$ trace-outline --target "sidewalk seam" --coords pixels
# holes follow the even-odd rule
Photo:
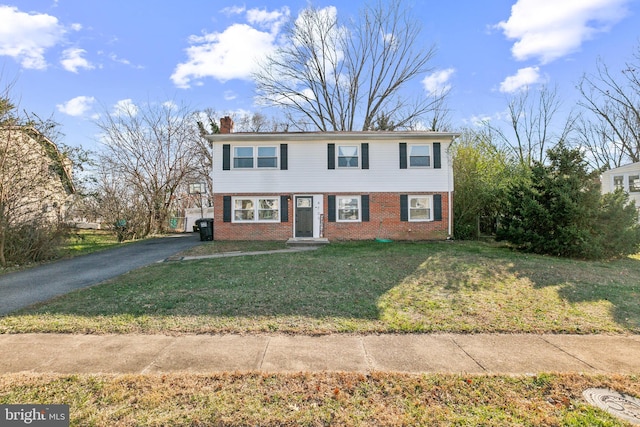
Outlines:
[[[362,349],[364,353],[364,357],[367,367],[368,372],[373,372],[375,367],[374,362],[373,364],[373,359],[368,352],[364,337],[360,336],[359,339]]]
[[[468,352],[456,341],[455,337],[452,337],[451,340],[463,353],[475,363],[485,372],[489,372],[487,368],[484,366],[475,358]]]
[[[545,336],[541,335],[540,337],[543,341],[564,353],[572,358],[577,360],[582,363],[594,370],[599,371],[599,369],[586,361],[575,355],[570,353],[563,348],[547,340]]]
[[[261,358],[260,356],[259,370],[263,370],[263,367],[264,361],[272,339],[273,338],[269,336],[267,340],[267,342],[262,353]]]
[[[178,338],[174,337],[166,346],[157,352],[149,364],[143,368],[140,372],[140,374],[147,374],[152,367],[155,366],[157,361],[168,349],[176,344]]]

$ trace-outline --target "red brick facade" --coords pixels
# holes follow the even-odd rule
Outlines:
[[[397,240],[445,240],[449,234],[449,201],[448,193],[439,193],[425,192],[420,194],[430,195],[441,194],[441,221],[415,222],[401,221],[400,206],[400,195],[396,193],[369,193],[369,221],[357,222],[329,222],[328,207],[328,194],[324,195],[324,206],[322,230],[322,236],[330,240],[371,240],[377,238],[381,238]],[[214,202],[214,240],[286,240],[294,236],[294,215],[293,197],[288,198],[288,221],[276,223],[242,223],[224,222],[223,202],[225,196],[281,196],[264,194],[216,194]]]

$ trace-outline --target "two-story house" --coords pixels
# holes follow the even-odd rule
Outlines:
[[[448,151],[449,145],[458,134],[433,132],[330,132],[278,133],[232,133],[232,120],[226,116],[221,122],[221,133],[207,136],[213,147],[214,240],[277,240],[300,239],[355,240],[375,239],[412,240],[445,239],[452,235],[452,215],[453,173]]]
[[[640,208],[640,162],[637,162],[608,170],[602,173],[601,178],[601,190],[602,194],[613,192],[617,189],[621,189],[625,191],[629,194],[629,199],[634,201],[637,208]]]

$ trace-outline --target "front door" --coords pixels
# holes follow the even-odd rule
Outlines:
[[[295,237],[313,237],[313,196],[297,196],[296,199],[295,222]]]

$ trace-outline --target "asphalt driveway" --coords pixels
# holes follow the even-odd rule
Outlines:
[[[65,294],[74,290],[94,285],[141,267],[163,260],[179,252],[200,244],[199,233],[186,233],[141,241],[94,253],[39,266],[23,271],[7,274],[0,277],[0,315],[4,315],[35,303],[45,301],[54,297]]]

